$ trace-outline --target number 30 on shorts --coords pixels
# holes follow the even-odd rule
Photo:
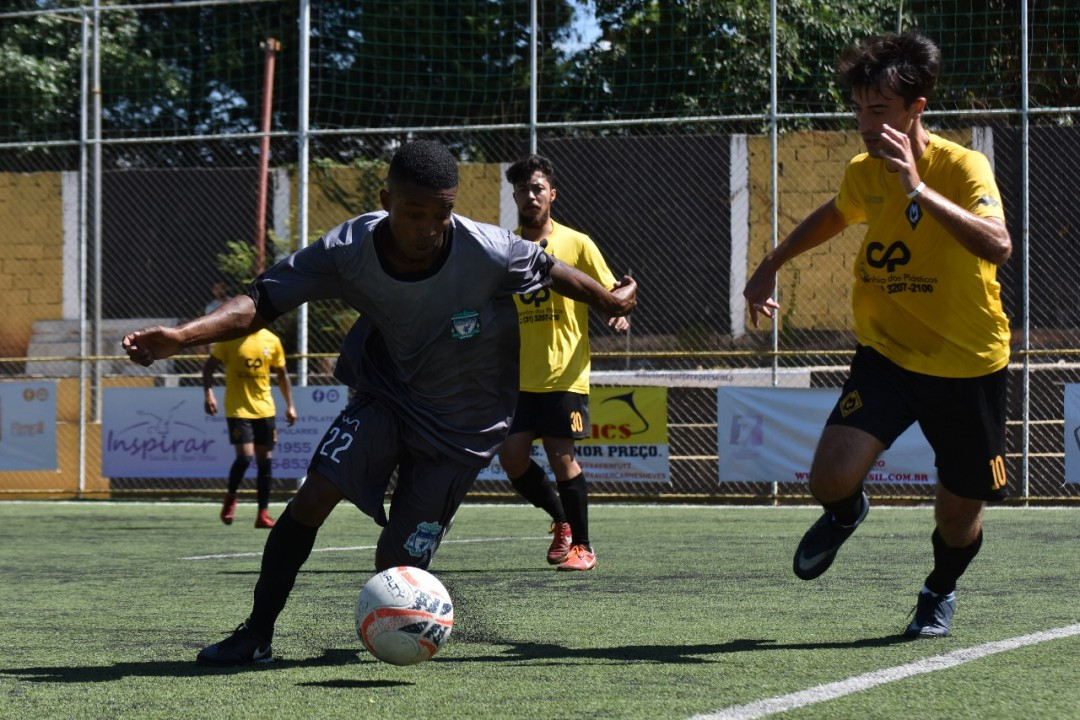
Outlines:
[[[328,458],[335,463],[339,463],[338,454],[350,447],[353,441],[353,434],[342,431],[337,426],[332,426],[327,433],[327,439],[320,447],[319,454]]]

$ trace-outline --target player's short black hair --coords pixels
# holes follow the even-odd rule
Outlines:
[[[837,73],[840,84],[852,89],[874,88],[879,91],[888,90],[900,96],[908,107],[919,97],[929,97],[936,83],[941,63],[941,54],[934,42],[919,33],[906,32],[899,34],[877,35],[867,38],[841,56],[837,64]]]
[[[388,186],[398,182],[405,182],[428,189],[441,190],[456,188],[459,183],[457,162],[448,149],[440,143],[433,141],[421,140],[405,143],[395,153],[390,164],[387,177]]]
[[[556,187],[555,173],[553,163],[547,158],[541,155],[533,154],[514,163],[506,170],[505,177],[513,186],[527,181],[537,170],[544,174],[552,188]]]

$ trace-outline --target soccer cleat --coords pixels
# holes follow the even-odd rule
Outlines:
[[[868,497],[862,492],[862,505],[858,518],[851,526],[843,526],[837,523],[831,512],[825,512],[804,535],[796,551],[793,562],[794,573],[801,579],[810,580],[818,577],[830,567],[840,547],[852,534],[865,518],[869,509]]]
[[[556,565],[566,560],[570,552],[572,544],[572,533],[570,525],[564,522],[553,522],[550,531],[554,536],[547,553],[547,563]]]
[[[237,504],[237,498],[236,494],[230,493],[225,495],[220,514],[221,521],[227,525],[231,525],[234,521]]]
[[[950,593],[946,595],[939,595],[923,588],[919,593],[917,603],[913,611],[914,617],[903,634],[906,639],[914,639],[922,637],[947,637],[950,633],[950,624],[956,608],[955,593]]]
[[[266,508],[260,508],[257,513],[254,528],[266,529],[274,527],[275,521],[268,514]]]
[[[565,560],[557,566],[556,570],[577,571],[586,571],[594,568],[597,562],[595,553],[588,547],[584,545],[574,545]]]
[[[228,638],[205,648],[198,653],[197,663],[202,665],[223,666],[237,666],[273,662],[272,645],[247,627],[246,621],[240,625]]]

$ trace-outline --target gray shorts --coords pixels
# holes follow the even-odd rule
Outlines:
[[[379,553],[396,565],[408,565],[426,569],[453,517],[480,470],[450,459],[405,425],[391,408],[381,401],[358,393],[335,420],[320,441],[309,467],[332,482],[348,500],[383,527],[378,543]],[[396,468],[397,482],[391,498],[389,518],[384,511],[384,497]]]

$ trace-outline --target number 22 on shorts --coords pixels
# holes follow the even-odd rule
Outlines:
[[[336,425],[330,428],[327,433],[327,438],[320,447],[319,452],[320,455],[328,458],[335,463],[341,463],[337,455],[350,447],[353,441],[354,437],[351,433],[343,431]]]

